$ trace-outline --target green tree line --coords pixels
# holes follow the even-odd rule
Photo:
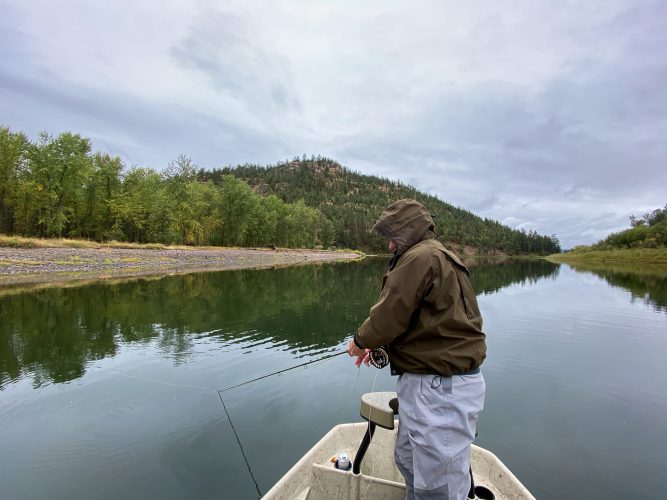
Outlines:
[[[385,243],[369,230],[385,206],[400,198],[416,198],[432,211],[441,238],[444,242],[475,247],[483,253],[548,254],[560,252],[557,237],[514,230],[493,220],[482,218],[401,183],[353,172],[330,159],[321,157],[299,158],[273,166],[244,165],[210,170],[199,168],[183,155],[162,171],[141,167],[126,168],[120,158],[92,150],[90,140],[68,131],[55,137],[42,133],[34,143],[23,134],[0,126],[0,233],[26,236],[84,238],[100,241],[113,240],[146,243],[237,246],[328,247],[334,246],[384,251]]]
[[[233,175],[248,182],[256,192],[275,195],[287,202],[302,200],[309,206],[318,209],[332,225],[325,229],[328,238],[330,233],[334,244],[339,246],[377,250],[385,250],[385,244],[380,237],[372,233],[370,229],[382,210],[391,203],[402,198],[414,198],[426,206],[433,214],[437,231],[443,241],[463,246],[470,245],[484,253],[503,252],[509,254],[550,254],[560,252],[560,245],[556,236],[544,236],[533,231],[515,230],[490,219],[480,217],[462,208],[453,206],[435,197],[417,191],[414,187],[374,176],[363,175],[349,170],[331,159],[319,156],[308,159],[304,156],[272,166],[246,165],[209,170],[200,169],[198,175],[201,180],[212,180],[217,183],[225,176]]]
[[[245,182],[232,175],[223,176],[214,181],[203,181],[196,175],[197,167],[183,155],[161,172],[141,167],[126,168],[120,158],[92,150],[90,140],[68,131],[55,137],[42,133],[36,142],[32,142],[22,133],[0,126],[0,233],[23,236],[85,238],[99,241],[114,240],[144,243],[152,242],[195,245],[309,247],[331,244],[330,224],[321,213],[297,199],[287,203],[274,195],[260,196]]]
[[[630,216],[630,223],[632,227],[629,229],[611,234],[591,247],[596,250],[604,250],[618,248],[663,248],[667,246],[667,203],[664,208],[659,208],[651,212],[639,217],[635,216]]]

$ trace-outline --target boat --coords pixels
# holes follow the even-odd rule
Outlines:
[[[394,462],[394,448],[399,422],[396,418],[399,408],[396,392],[373,392],[362,395],[360,413],[366,422],[340,424],[335,426],[296,463],[264,496],[264,500],[327,500],[331,499],[348,500],[405,500],[405,483]],[[472,444],[471,459],[471,489],[468,497],[483,500],[535,500],[533,496],[502,462],[492,452]]]

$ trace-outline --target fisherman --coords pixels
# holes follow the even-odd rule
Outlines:
[[[485,382],[479,368],[486,356],[485,335],[482,331],[482,319],[474,291],[470,283],[468,270],[454,253],[446,249],[435,234],[432,217],[423,205],[413,200],[403,199],[388,206],[372,229],[389,240],[389,251],[394,254],[384,278],[379,298],[347,347],[348,355],[357,358],[355,365],[368,362],[371,349],[383,347],[388,354],[392,375],[398,375],[399,424],[394,460],[406,483],[406,499],[441,499],[464,500],[470,488],[470,455],[478,418],[484,406]]]

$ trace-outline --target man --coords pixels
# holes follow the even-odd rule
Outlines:
[[[456,256],[445,248],[435,235],[433,221],[428,211],[415,200],[404,199],[396,202],[387,208],[372,229],[389,239],[389,250],[394,254],[384,278],[380,297],[348,346],[349,355],[357,358],[356,365],[368,360],[369,349],[383,346],[388,353],[392,375],[398,375],[399,427],[394,460],[406,480],[406,499],[440,499],[463,500],[470,489],[470,446],[474,438],[478,417],[483,408],[485,381],[478,368],[486,356],[485,335],[482,331],[482,319],[467,269]]]

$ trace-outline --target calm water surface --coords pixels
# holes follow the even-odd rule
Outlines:
[[[216,390],[345,349],[344,338],[352,334],[377,296],[385,261],[368,259],[364,262],[272,270],[211,273],[17,293],[0,290],[0,496],[7,499],[60,498],[256,498],[257,494]],[[612,270],[579,271],[545,262],[523,262],[495,266],[477,265],[472,272],[488,335],[489,357],[482,367],[487,381],[487,398],[477,443],[495,452],[538,498],[650,498],[663,491],[662,476],[667,469],[667,375],[663,367],[667,352],[667,273]],[[372,390],[393,390],[395,381],[386,370],[356,369],[345,355],[223,393],[225,401],[262,493],[266,491],[313,444],[336,423],[359,421],[359,396]]]

